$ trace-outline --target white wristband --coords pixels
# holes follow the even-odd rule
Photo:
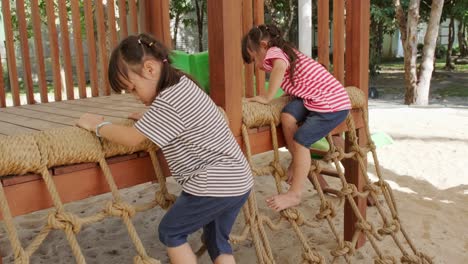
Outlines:
[[[101,136],[100,132],[99,134],[99,129],[104,126],[107,125],[112,124],[112,123],[108,121],[105,121],[101,123],[96,126],[95,132],[96,136],[100,138]]]

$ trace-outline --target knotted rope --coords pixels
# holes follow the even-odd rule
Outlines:
[[[0,137],[0,152],[10,154],[5,158],[0,159],[0,175],[18,175],[30,172],[42,175],[45,184],[53,202],[55,210],[49,213],[46,224],[26,249],[21,245],[6,198],[3,186],[0,184],[0,209],[4,218],[7,234],[12,246],[15,263],[29,263],[30,257],[40,246],[52,229],[62,230],[65,234],[77,263],[81,264],[86,262],[76,238],[82,227],[102,220],[107,217],[118,217],[122,219],[138,254],[134,259],[134,263],[149,264],[156,264],[161,262],[148,256],[131,220],[137,211],[144,211],[159,205],[167,209],[175,200],[175,196],[168,193],[165,183],[165,178],[160,169],[156,154],[156,147],[147,141],[136,147],[130,148],[112,143],[105,140],[101,144],[93,134],[75,127],[70,127],[50,130],[28,135],[5,137]],[[65,210],[53,179],[49,172],[48,168],[86,162],[97,162],[100,166],[111,191],[113,200],[108,202],[103,210],[95,215],[81,218]],[[152,161],[160,187],[153,201],[147,204],[133,206],[123,201],[105,158],[113,156],[133,153],[139,151],[148,151]],[[131,125],[131,122],[126,122],[126,125]]]
[[[374,263],[395,263],[395,257],[384,256],[377,243],[382,240],[384,236],[391,236],[402,253],[401,262],[406,263],[432,263],[432,259],[417,250],[402,226],[397,210],[397,206],[390,187],[383,179],[376,152],[376,147],[371,138],[368,125],[367,99],[360,89],[353,87],[345,88],[351,100],[353,111],[359,111],[364,122],[365,138],[361,139],[357,137],[353,116],[349,114],[345,122],[347,126],[347,138],[351,142],[351,146],[347,152],[341,147],[337,147],[332,139],[331,135],[326,136],[330,147],[328,151],[321,161],[313,160],[308,177],[316,188],[321,203],[319,212],[315,215],[318,221],[326,219],[337,243],[337,248],[329,252],[333,257],[333,263],[337,258],[342,257],[349,263],[356,250],[356,244],[361,232],[365,234],[378,256]],[[256,128],[269,125],[271,130],[274,159],[268,166],[252,169],[256,175],[273,175],[278,193],[283,193],[281,181],[286,179],[285,174],[285,169],[281,168],[279,161],[276,127],[279,123],[281,110],[288,101],[287,96],[275,100],[268,105],[243,101],[243,123],[242,132],[247,158],[251,165],[252,156],[248,133],[248,129]],[[336,205],[330,200],[326,198],[317,178],[322,170],[321,162],[332,162],[335,166],[342,186],[341,190],[335,190],[339,199],[339,206],[347,201],[358,220],[356,224],[357,230],[354,235],[352,241],[344,241],[343,237],[337,230],[333,221],[336,216]],[[282,219],[287,219],[293,228],[303,246],[303,261],[307,263],[322,263],[324,258],[311,249],[299,228],[306,221],[296,208],[289,208],[280,213]],[[354,199],[355,197],[366,198],[370,196],[376,202],[375,206],[382,220],[382,227],[376,228],[362,216]],[[340,164],[343,159],[353,159],[357,161],[360,172],[366,180],[363,190],[359,190],[355,185],[348,183]],[[375,183],[371,182],[367,174],[367,168],[365,160],[371,151],[379,180]],[[397,236],[401,233],[414,254],[409,254]],[[385,203],[383,204],[377,199],[379,195],[383,195]],[[389,209],[390,216],[384,211],[384,204]],[[365,145],[358,143],[362,141],[367,142]],[[309,257],[312,251],[314,257]]]

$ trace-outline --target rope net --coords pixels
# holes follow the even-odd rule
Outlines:
[[[390,237],[401,253],[400,262],[405,263],[426,264],[433,263],[431,258],[417,249],[402,224],[391,188],[383,178],[376,152],[376,148],[370,136],[368,122],[367,101],[363,92],[355,87],[346,87],[354,109],[359,111],[364,122],[364,138],[359,138],[356,132],[356,126],[351,113],[346,117],[346,138],[351,143],[351,147],[336,146],[330,134],[326,137],[330,147],[321,160],[312,160],[308,177],[316,189],[320,200],[320,207],[315,216],[316,221],[305,220],[304,214],[297,208],[289,208],[280,212],[280,218],[288,222],[301,244],[303,251],[302,258],[304,263],[325,263],[325,258],[315,251],[309,243],[301,230],[301,226],[315,227],[323,221],[327,221],[336,243],[336,248],[330,251],[333,263],[342,257],[347,263],[351,263],[351,258],[356,252],[356,246],[360,235],[364,234],[371,245],[376,254],[374,262],[380,264],[398,263],[396,256],[388,256],[384,254],[378,242],[383,241],[385,237]],[[242,132],[247,158],[255,175],[273,175],[278,195],[285,191],[281,182],[287,180],[286,170],[280,165],[276,127],[280,122],[281,110],[290,99],[286,97],[282,97],[267,105],[243,101],[243,121]],[[270,126],[273,149],[273,159],[268,166],[260,167],[253,166],[251,148],[248,135],[248,129],[257,128],[266,125]],[[357,220],[355,232],[351,241],[344,241],[344,235],[337,230],[335,220],[337,207],[342,207],[346,200]],[[341,190],[332,190],[338,198],[337,202],[325,196],[317,177],[326,170],[326,164],[334,164],[341,186]],[[340,163],[348,158],[357,161],[360,172],[365,182],[365,187],[361,191],[353,184],[348,183]],[[264,235],[266,226],[273,230],[277,230],[280,224],[273,224],[269,218],[257,212],[247,211],[248,221],[255,230],[250,230],[254,238],[256,232]],[[373,199],[380,218],[377,224],[369,222],[361,213],[355,201],[356,197]],[[256,254],[260,263],[275,263],[268,244],[268,239],[262,237],[263,245],[262,254]],[[375,183],[368,178],[366,158],[370,151],[374,162],[378,179]],[[245,235],[238,238],[239,240],[246,239]],[[255,210],[257,206],[252,206],[251,210]]]
[[[160,168],[156,154],[156,146],[147,141],[135,147],[130,148],[103,140],[102,143],[91,133],[75,127],[68,127],[55,129],[27,135],[4,137],[0,138],[0,152],[9,154],[0,160],[0,175],[19,175],[31,172],[41,175],[53,202],[54,208],[47,217],[47,221],[38,234],[28,246],[23,246],[18,235],[5,194],[3,187],[0,183],[0,207],[4,220],[6,232],[11,243],[15,263],[22,264],[30,263],[30,258],[46,238],[52,230],[56,229],[64,232],[73,254],[77,263],[82,264],[86,262],[76,237],[83,226],[99,222],[108,217],[117,217],[121,219],[128,231],[129,236],[135,247],[137,254],[134,258],[134,264],[156,264],[160,262],[147,254],[131,220],[136,213],[148,210],[157,206],[167,210],[177,198],[168,192],[164,176]],[[81,217],[66,211],[48,168],[84,162],[95,162],[99,164],[112,195],[112,200],[108,202],[99,213],[85,217]],[[153,201],[145,204],[130,205],[124,201],[113,178],[109,167],[106,161],[106,157],[133,153],[140,151],[148,151],[160,186]],[[132,125],[130,121],[122,125]]]

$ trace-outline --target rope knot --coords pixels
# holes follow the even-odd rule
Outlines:
[[[339,150],[328,154],[327,156],[328,156],[327,158],[331,160],[338,159],[338,161],[341,154]]]
[[[352,243],[348,241],[344,241],[343,246],[340,247],[332,251],[331,253],[334,257],[338,257],[346,255],[350,256],[354,255],[355,249]]]
[[[376,184],[372,183],[368,183],[370,184],[365,185],[363,189],[364,191],[368,191],[377,195],[381,194],[380,187],[376,186]]]
[[[55,229],[66,230],[70,230],[74,232],[76,234],[80,232],[82,225],[80,219],[76,216],[70,213],[64,212],[51,212],[48,216],[48,224],[51,228]]]
[[[369,221],[362,220],[357,223],[356,222],[356,227],[364,232],[368,232],[373,233],[374,228],[371,223],[367,222]]]
[[[350,196],[354,197],[358,191],[356,186],[353,184],[345,184],[341,190],[340,195],[341,196],[352,195]]]
[[[398,221],[393,221],[393,222],[388,224],[384,224],[383,228],[379,229],[378,232],[381,235],[390,235],[390,234],[398,232],[400,229],[400,225]]]
[[[280,175],[281,180],[286,181],[288,179],[285,170],[281,165],[279,161],[275,161],[275,160],[271,162],[270,165],[274,170],[275,171]]]
[[[287,219],[295,222],[300,226],[302,226],[304,223],[304,218],[302,214],[297,209],[293,208],[287,208],[289,209],[282,210],[280,214]]]
[[[324,257],[320,255],[316,252],[310,249],[307,249],[302,255],[303,261],[304,259],[303,263],[312,264],[320,264],[325,263],[325,261]]]
[[[160,206],[162,208],[166,210],[175,202],[176,198],[176,196],[172,194],[165,192],[161,191],[157,191],[155,195],[155,199]]]
[[[113,202],[111,201],[106,204],[105,211],[108,214],[112,216],[120,217],[127,216],[131,218],[135,215],[136,212],[134,207],[131,205],[125,202]]]
[[[344,149],[340,147],[339,149],[338,147],[339,156],[337,157],[338,161],[340,161],[344,159],[345,157],[345,153]]]
[[[151,258],[147,256],[139,256],[139,255],[134,257],[134,264],[161,264],[161,262],[155,259]]]
[[[321,220],[322,219],[326,218],[328,216],[335,217],[336,213],[334,209],[332,204],[328,201],[325,202],[320,205],[320,210],[319,214],[316,215],[317,218]]]

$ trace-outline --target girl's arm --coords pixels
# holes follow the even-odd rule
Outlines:
[[[109,124],[102,126],[99,130],[99,134],[104,138],[116,143],[132,147],[138,145],[144,141],[146,137],[134,127],[130,127],[113,124]],[[76,125],[94,133],[98,125],[104,121],[104,119],[102,116],[90,114],[85,114],[77,121]]]
[[[267,104],[271,102],[279,89],[282,82],[288,66],[286,62],[284,60],[280,59],[275,59],[273,62],[273,67],[271,73],[270,72],[269,87],[266,95],[261,95],[246,99],[248,100],[246,101],[253,102],[257,102],[265,104]]]

